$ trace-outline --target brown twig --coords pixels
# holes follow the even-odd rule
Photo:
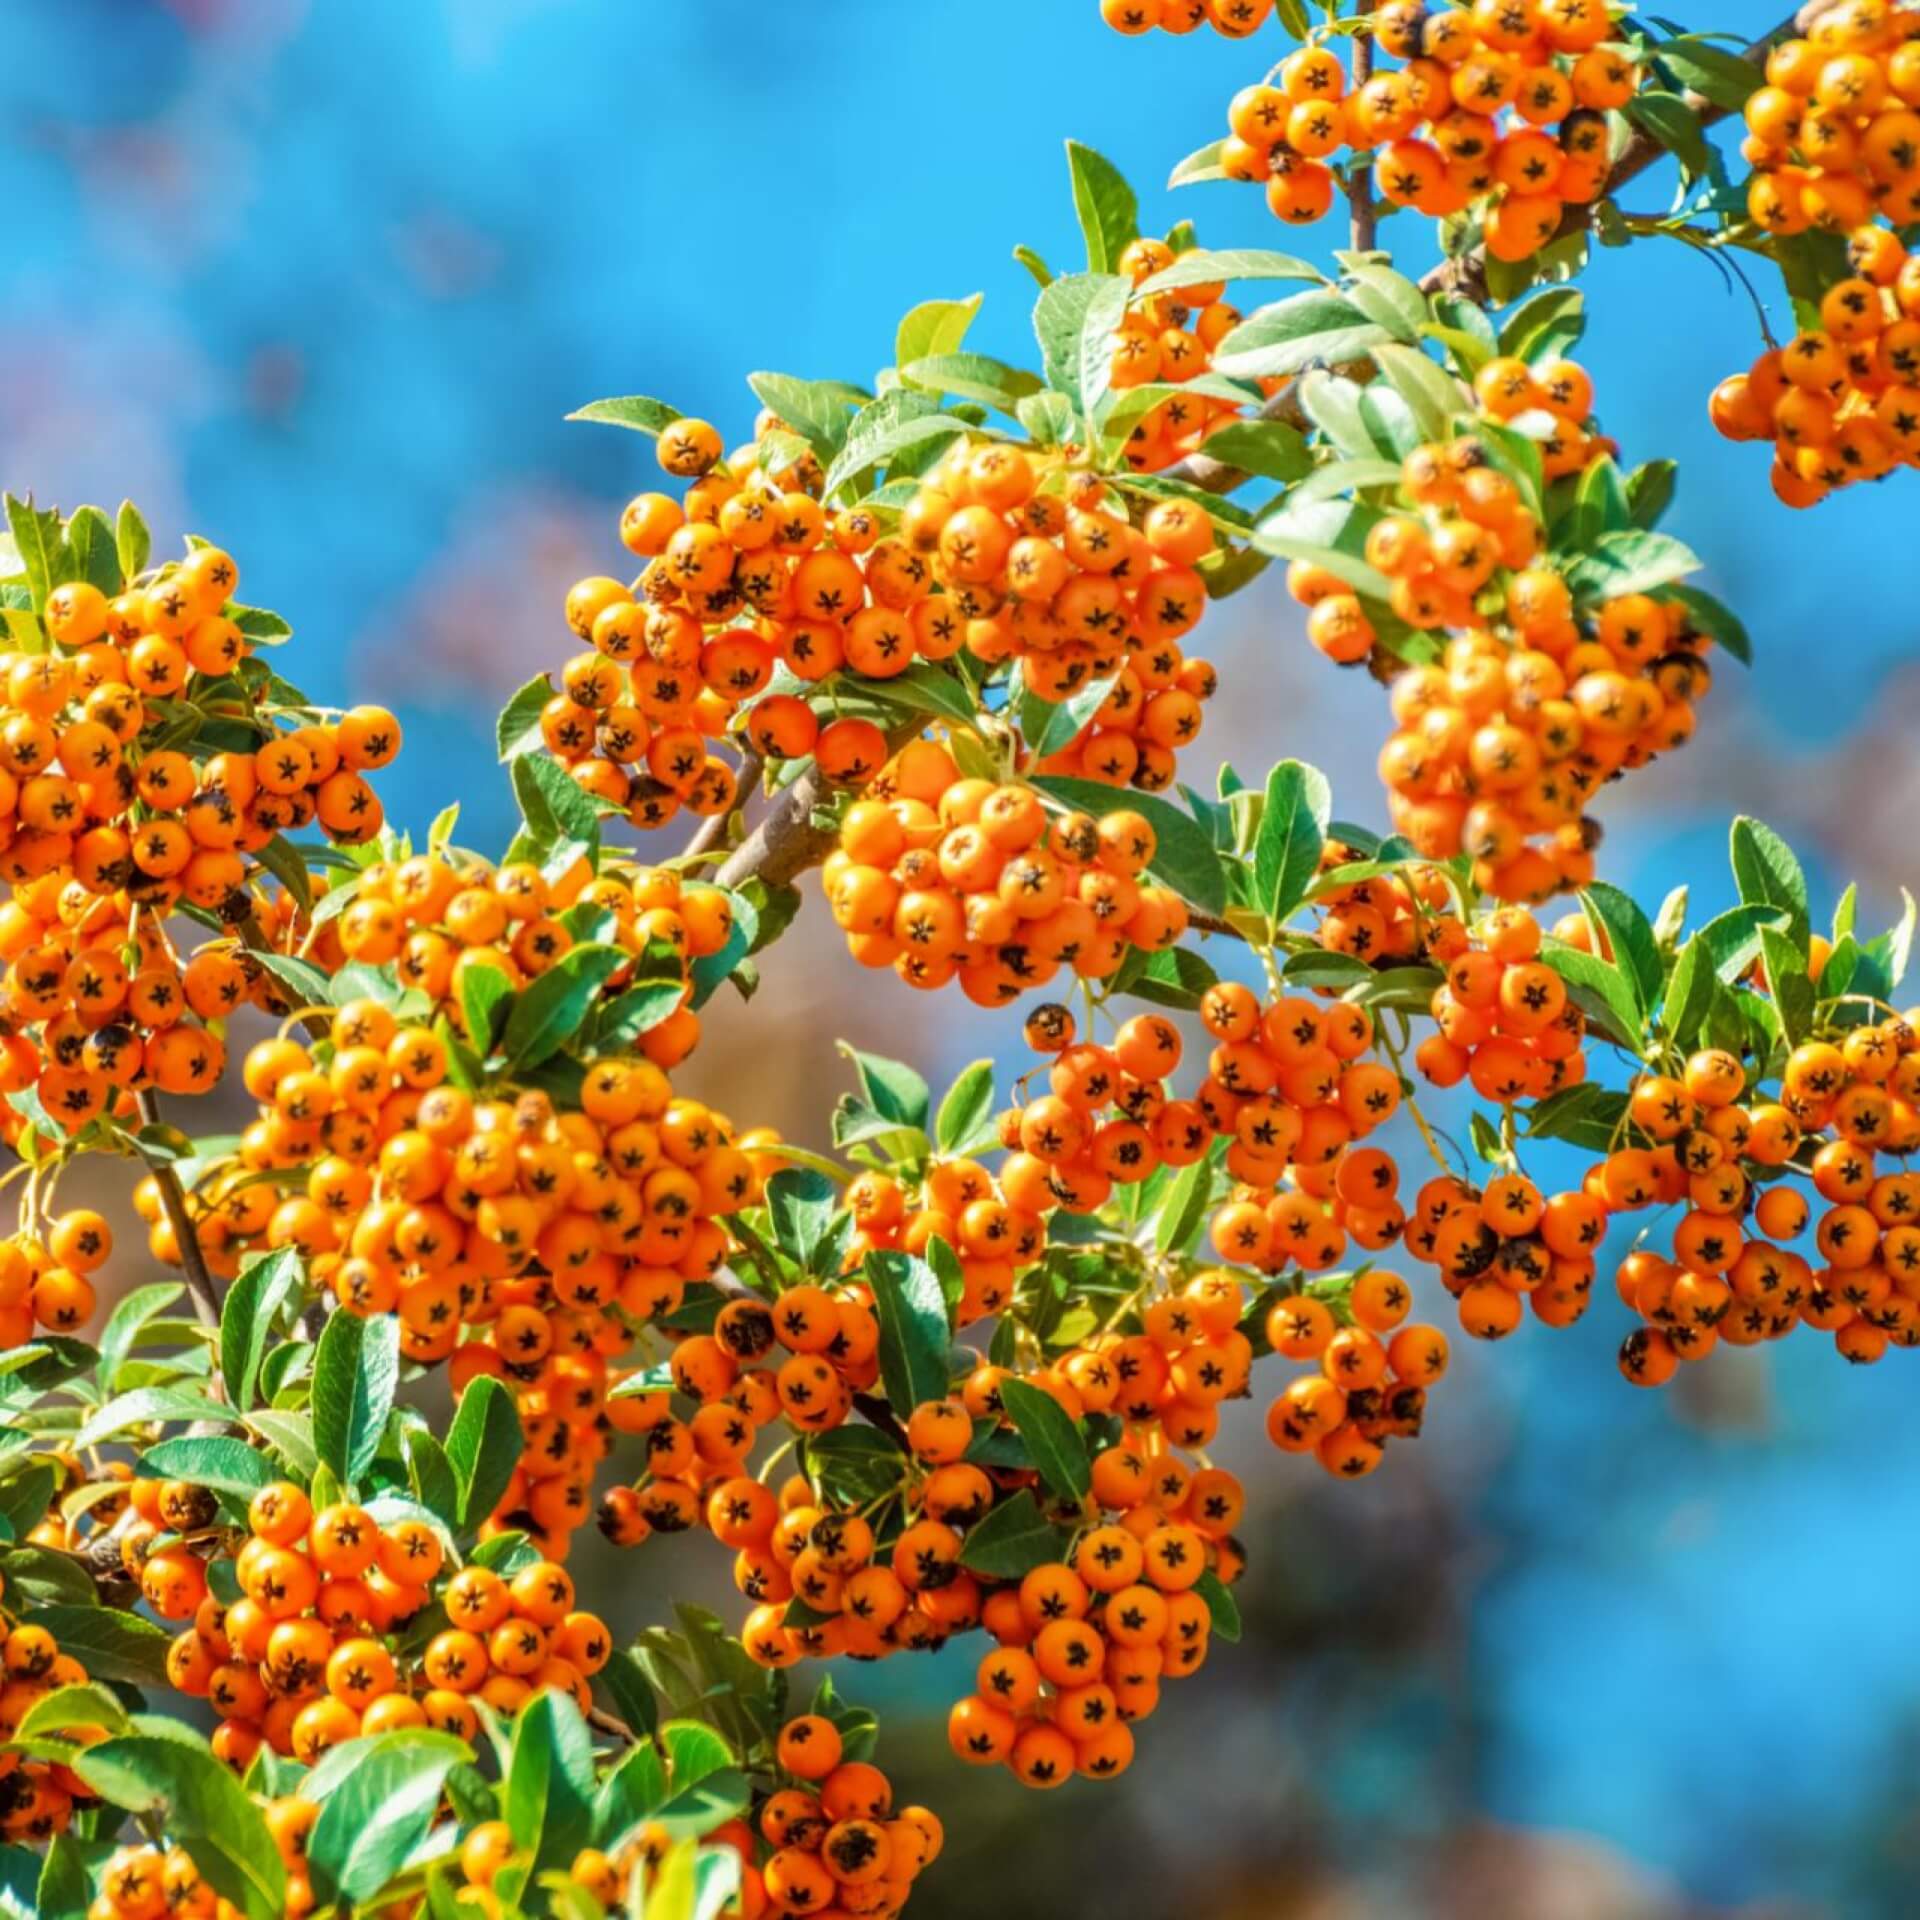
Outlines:
[[[152,1159],[143,1152],[140,1156],[155,1181],[166,1217],[175,1235],[187,1284],[197,1317],[205,1329],[218,1330],[222,1299],[220,1285],[207,1267],[194,1224],[189,1214],[184,1189],[171,1163]],[[136,1099],[144,1126],[159,1125],[157,1107],[150,1091],[142,1091]]]
[[[1375,248],[1377,233],[1377,210],[1373,196],[1371,165],[1364,154],[1356,155],[1349,172],[1347,191],[1350,209],[1350,245],[1355,252],[1370,252]],[[1355,34],[1352,60],[1354,89],[1356,94],[1372,76],[1374,44],[1370,28]],[[1373,0],[1359,0],[1359,15],[1364,18],[1372,13]]]

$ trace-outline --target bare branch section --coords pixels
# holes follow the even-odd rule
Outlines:
[[[776,800],[715,876],[723,886],[736,887],[756,876],[771,884],[788,883],[826,857],[835,835],[812,824],[815,811],[831,801],[831,788],[811,767]],[[1476,251],[1432,268],[1420,283],[1424,292],[1455,291],[1479,300],[1485,299],[1484,257]],[[1231,493],[1251,478],[1246,471],[1198,453],[1169,471],[1169,476],[1218,495]],[[1666,150],[1644,133],[1636,130],[1610,173],[1605,190],[1609,197],[1660,159]],[[1287,422],[1305,431],[1309,426],[1294,382],[1264,404],[1259,418]],[[1743,58],[1762,65],[1772,45],[1795,31],[1800,17],[1790,15],[1742,51]],[[1703,128],[1725,118],[1725,111],[1696,96],[1687,97]],[[1586,207],[1568,207],[1562,231],[1576,232],[1588,225],[1591,215]]]
[[[197,1316],[204,1327],[217,1330],[220,1321],[221,1289],[206,1265],[183,1187],[171,1163],[143,1158],[154,1180],[164,1211],[179,1248],[186,1283]],[[143,1122],[148,1125],[157,1124],[158,1114],[150,1094],[142,1092],[138,1101]]]

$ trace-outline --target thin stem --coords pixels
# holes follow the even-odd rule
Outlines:
[[[1350,245],[1355,252],[1371,252],[1376,245],[1377,211],[1373,195],[1371,162],[1361,153],[1350,166],[1347,188],[1350,211]],[[1374,45],[1371,26],[1364,26],[1355,33],[1352,59],[1354,91],[1358,92],[1372,76]],[[1373,0],[1359,0],[1358,13],[1363,19],[1373,11]]]
[[[142,1151],[140,1157],[155,1181],[165,1213],[174,1234],[195,1312],[203,1327],[213,1332],[219,1328],[222,1297],[220,1286],[208,1268],[187,1205],[185,1191],[171,1163],[154,1160]],[[150,1089],[137,1095],[137,1103],[144,1125],[158,1125],[160,1116]]]

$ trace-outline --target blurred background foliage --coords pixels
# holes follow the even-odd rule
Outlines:
[[[749,369],[864,378],[889,357],[896,317],[921,298],[986,292],[980,350],[1031,359],[1018,240],[1069,266],[1077,247],[1059,142],[1069,133],[1116,158],[1140,186],[1150,225],[1192,216],[1209,245],[1332,246],[1331,229],[1278,239],[1257,195],[1226,187],[1160,192],[1171,161],[1213,136],[1262,54],[1215,39],[1122,41],[1086,0],[114,0],[10,0],[0,118],[0,442],[9,486],[63,506],[135,495],[166,542],[193,528],[237,553],[248,598],[288,613],[317,699],[380,698],[404,716],[409,746],[382,793],[415,830],[457,795],[468,844],[501,845],[511,804],[489,746],[504,694],[570,651],[559,603],[575,575],[618,568],[617,508],[653,476],[644,440],[560,419],[586,398],[643,390],[744,433]],[[1920,1669],[1908,1607],[1920,1572],[1920,1412],[1902,1358],[1852,1374],[1812,1335],[1776,1352],[1720,1352],[1663,1398],[1635,1394],[1612,1367],[1623,1320],[1603,1283],[1586,1323],[1466,1355],[1435,1399],[1425,1438],[1352,1487],[1269,1452],[1248,1409],[1218,1453],[1250,1478],[1248,1638],[1170,1696],[1124,1781],[1036,1797],[947,1761],[940,1723],[978,1648],[843,1676],[888,1715],[885,1759],[949,1820],[947,1863],[915,1895],[916,1916],[1176,1915],[1192,1920],[1645,1920],[1909,1916],[1919,1909]],[[1912,476],[1796,516],[1771,502],[1760,457],[1712,435],[1704,396],[1759,346],[1752,307],[1700,258],[1655,244],[1598,256],[1586,282],[1600,414],[1629,456],[1683,461],[1674,528],[1710,560],[1709,586],[1744,612],[1759,655],[1751,674],[1726,665],[1695,745],[1610,799],[1605,872],[1650,902],[1685,880],[1703,909],[1725,903],[1725,822],[1747,809],[1789,834],[1829,889],[1858,876],[1866,925],[1890,919],[1920,809]],[[981,1054],[1018,1059],[1016,1023],[855,975],[817,910],[791,934],[752,1008],[717,1004],[690,1085],[738,1117],[820,1141],[839,1034],[944,1073]],[[1325,766],[1350,816],[1380,820],[1371,761],[1386,725],[1381,690],[1313,655],[1275,571],[1213,613],[1199,640],[1226,680],[1200,753],[1258,770],[1291,753]],[[655,1543],[626,1560],[583,1540],[583,1581],[630,1627],[686,1594],[737,1609],[712,1543]],[[1772,22],[1756,0],[1698,0],[1685,24],[1752,35]],[[1401,217],[1381,234],[1419,272],[1431,232]]]

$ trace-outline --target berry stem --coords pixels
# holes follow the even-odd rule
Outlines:
[[[1374,251],[1377,234],[1377,211],[1373,197],[1371,165],[1360,155],[1349,170],[1347,192],[1350,208],[1350,244],[1354,251],[1364,253]],[[1363,26],[1355,33],[1352,59],[1354,91],[1358,92],[1372,75],[1374,46],[1370,26]],[[1358,14],[1363,21],[1373,12],[1373,0],[1359,0]]]
[[[175,1237],[196,1315],[205,1329],[216,1332],[220,1323],[222,1291],[207,1266],[194,1223],[189,1215],[184,1190],[171,1163],[152,1160],[142,1151],[141,1157],[154,1179],[164,1210]],[[150,1091],[142,1091],[136,1098],[144,1125],[159,1125],[157,1106]]]

